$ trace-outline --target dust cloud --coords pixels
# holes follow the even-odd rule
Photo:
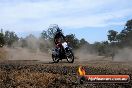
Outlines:
[[[51,56],[49,52],[50,48],[48,47],[51,45],[49,41],[41,39],[38,39],[34,37],[29,37],[31,38],[26,38],[26,47],[22,47],[24,48],[20,47],[22,46],[22,42],[20,41],[14,43],[12,48],[5,47],[5,49],[7,52],[7,59],[10,60],[37,60],[44,61],[48,61],[50,60],[51,62],[51,57],[50,59]],[[43,50],[40,48],[44,48]]]
[[[102,60],[103,57],[102,56],[98,56],[96,52],[94,52],[92,48],[89,48],[84,45],[85,46],[83,46],[80,48],[74,51],[75,55],[76,58],[80,61],[91,61],[94,60],[92,61],[97,60]]]
[[[50,41],[41,39],[41,38],[39,39],[34,37],[30,37],[26,39],[27,44],[26,47],[20,47],[22,46],[22,42],[20,41],[16,42],[13,44],[13,48],[11,48],[5,47],[5,49],[7,53],[7,59],[10,60],[33,60],[48,61],[52,61],[51,58],[51,49],[52,43]],[[104,56],[98,56],[98,54],[91,48],[84,45],[80,48],[74,51],[74,54],[77,59],[75,60],[80,61],[97,61],[97,60],[99,61],[104,60]],[[118,50],[118,51],[115,55],[113,61],[132,61],[132,48],[127,47],[127,48],[122,49]],[[105,58],[105,60],[110,60],[107,58],[109,57]],[[43,48],[45,49],[40,49]]]
[[[116,55],[115,53],[114,61],[123,61],[127,62],[128,61],[132,61],[132,48],[127,47],[119,50],[118,49],[118,53]]]

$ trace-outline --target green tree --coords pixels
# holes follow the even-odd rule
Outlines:
[[[116,37],[118,33],[118,32],[113,30],[109,30],[108,33],[107,37],[108,35],[108,40],[111,42],[115,42],[116,41]]]
[[[46,39],[53,41],[54,36],[56,32],[57,28],[59,28],[59,26],[55,24],[54,25],[50,25],[48,29],[47,30],[43,30],[41,34],[41,38],[43,38],[44,40],[48,40]]]
[[[66,35],[66,39],[67,39],[71,47],[73,47],[73,49],[75,49],[79,48],[79,41],[75,36],[74,34],[68,34],[70,35]]]
[[[118,42],[118,43],[121,47],[126,46],[132,46],[132,20],[128,20],[125,25],[124,29],[116,36],[116,38]]]
[[[124,29],[119,33],[117,31],[111,30],[108,31],[108,36],[107,34],[108,38],[109,42],[110,40],[110,44],[108,46],[109,51],[113,54],[111,55],[113,55],[118,52],[117,49],[122,48],[127,46],[131,47],[129,46],[132,46],[132,20],[128,20],[125,25]]]
[[[13,43],[18,41],[19,39],[17,35],[16,36],[15,32],[6,31],[5,34],[4,38],[5,40],[5,44],[10,47],[11,47]]]
[[[54,25],[50,25],[48,29],[47,30],[43,30],[40,37],[41,42],[40,43],[40,50],[43,51],[47,51],[47,50],[52,48],[54,45],[54,38],[57,28],[59,28],[59,26],[55,24]]]
[[[95,50],[97,54],[98,52],[98,56],[99,55],[103,54],[101,53],[105,51],[104,50],[102,47],[101,42],[95,42],[93,45],[93,46]]]
[[[5,43],[4,36],[4,34],[2,33],[0,33],[0,47],[3,47]]]
[[[127,27],[125,29],[129,31],[131,31],[132,29],[132,19],[130,20],[128,20],[125,26]]]
[[[122,40],[122,44],[123,42],[125,46],[132,46],[132,20],[128,20],[125,26],[124,30],[122,30],[122,33],[124,37]]]
[[[83,37],[80,41],[80,46],[85,45],[89,45],[89,44]]]
[[[48,36],[47,31],[43,30],[41,34],[41,38],[45,39],[44,40],[48,39]]]
[[[111,54],[111,50],[110,45],[108,41],[104,41],[100,42],[96,42],[93,44],[94,48],[98,54],[99,55],[107,56],[110,52]]]

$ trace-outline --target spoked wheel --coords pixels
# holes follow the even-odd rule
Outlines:
[[[52,58],[54,63],[58,63],[59,62],[59,58],[55,56],[52,54]]]
[[[69,63],[73,63],[74,61],[74,56],[72,51],[69,51],[67,54],[67,60]]]

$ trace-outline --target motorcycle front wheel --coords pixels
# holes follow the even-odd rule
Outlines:
[[[67,60],[69,63],[73,63],[74,61],[74,55],[72,51],[69,51],[67,54]]]

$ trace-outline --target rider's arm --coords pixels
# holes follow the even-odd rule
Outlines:
[[[54,37],[54,42],[56,45],[56,34]]]

